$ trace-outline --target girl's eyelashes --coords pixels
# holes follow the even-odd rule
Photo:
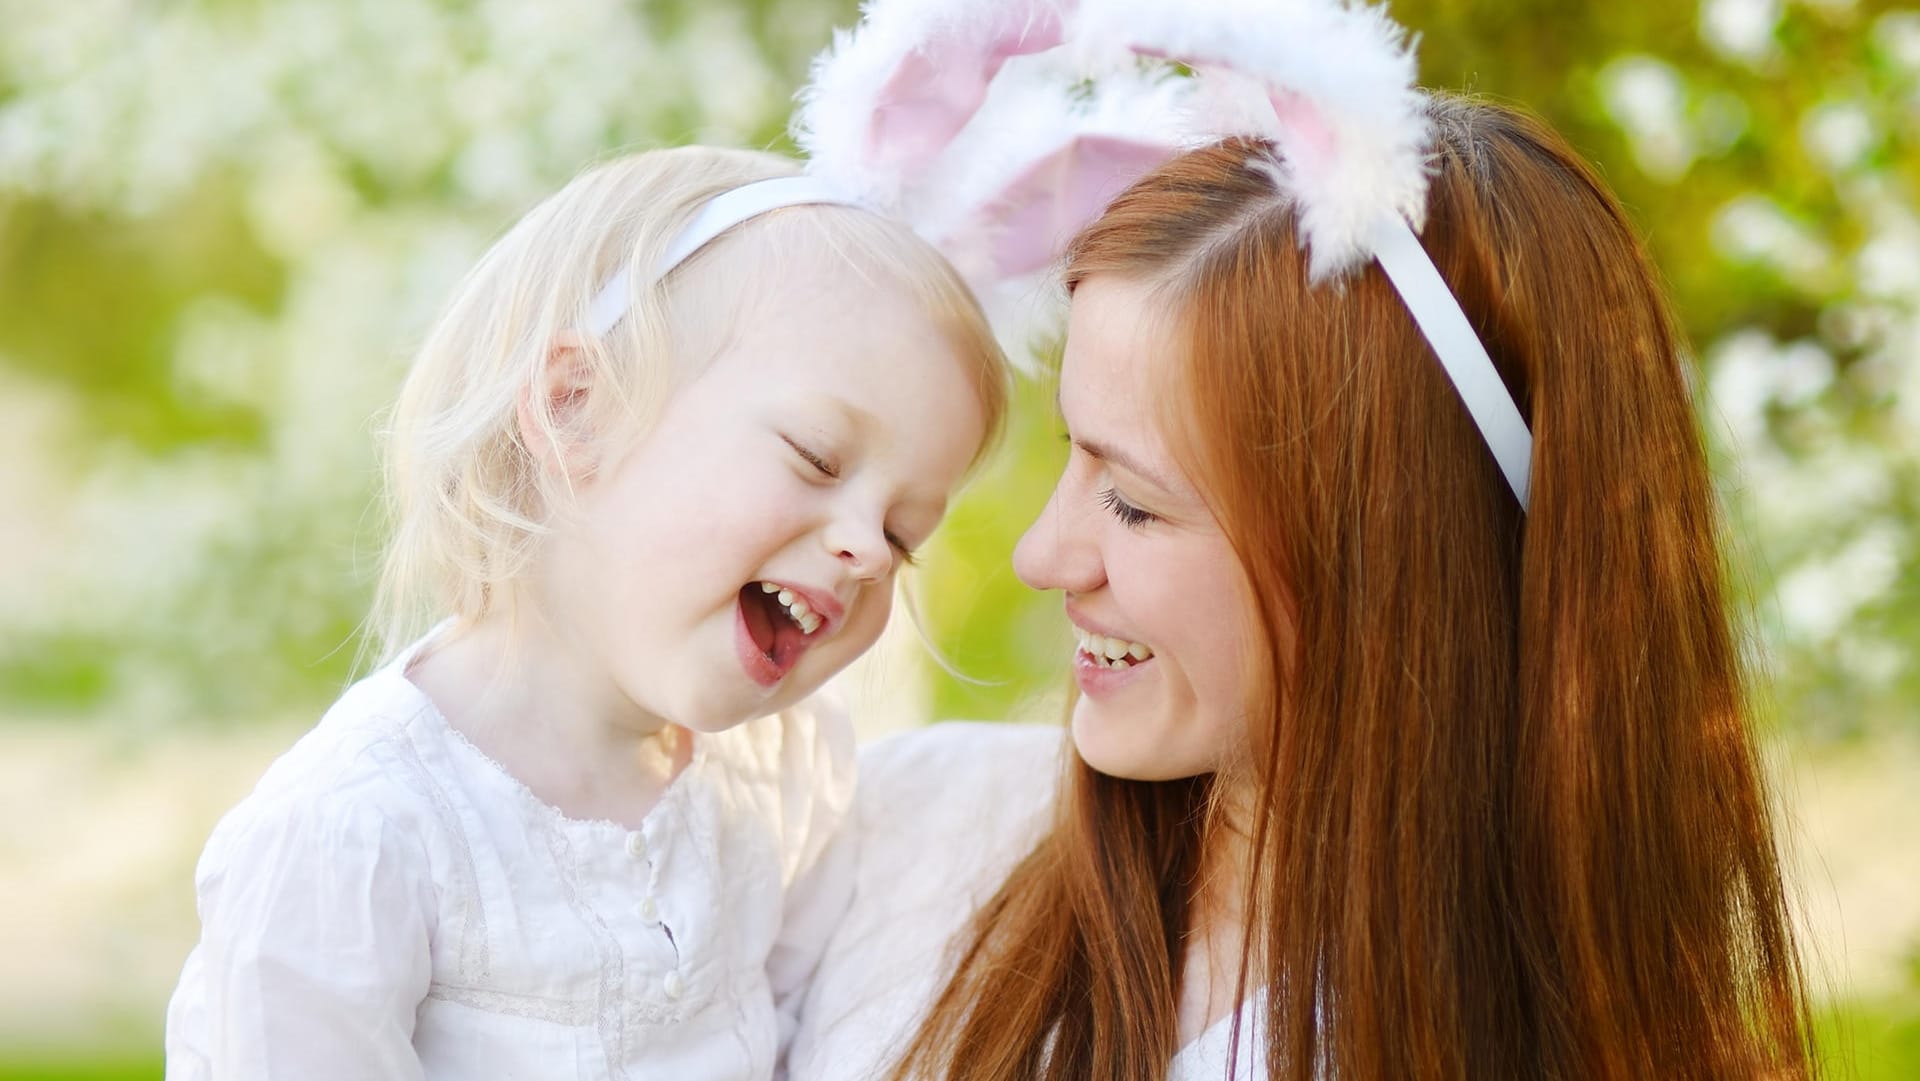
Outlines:
[[[837,479],[840,472],[839,467],[792,438],[782,434],[781,438],[795,451],[795,453],[824,476],[831,479]]]
[[[900,562],[908,567],[917,566],[918,560],[915,551],[907,545],[895,534],[891,530],[885,531],[884,536],[889,545],[894,549]]]
[[[1153,514],[1129,503],[1119,495],[1116,489],[1110,487],[1101,492],[1098,498],[1102,505],[1130,529],[1139,529],[1156,519]]]

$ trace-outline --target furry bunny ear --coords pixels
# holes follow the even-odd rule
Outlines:
[[[902,213],[937,242],[960,235],[960,225],[987,227],[999,252],[968,272],[994,274],[1044,263],[1037,246],[1063,240],[1098,211],[1124,184],[1182,148],[1228,134],[1265,134],[1279,146],[1275,179],[1298,203],[1312,277],[1323,281],[1366,264],[1371,231],[1384,216],[1398,216],[1418,229],[1423,220],[1427,177],[1424,156],[1430,137],[1406,34],[1379,8],[1348,0],[867,0],[862,22],[816,61],[794,124],[795,137],[811,158],[810,171],[872,205]],[[1166,95],[1182,99],[1182,119],[1168,122],[1165,111],[1128,119],[1111,106],[1110,85],[1134,101],[1142,58],[1172,61],[1196,75]],[[1026,79],[1022,95],[998,94],[1002,83],[1023,81],[1009,61],[1035,59],[1052,53],[1052,82]],[[992,142],[966,137],[983,125],[1000,133]],[[954,169],[969,174],[969,187],[939,174]]]
[[[814,61],[810,83],[801,93],[792,133],[810,158],[811,172],[863,199],[888,207],[898,206],[906,188],[920,181],[981,107],[996,76],[1009,58],[1046,51],[1061,44],[1072,0],[869,0],[857,29],[837,32],[833,46]]]
[[[1218,117],[1228,128],[1212,134],[1263,134],[1280,148],[1275,178],[1297,202],[1313,280],[1328,280],[1366,264],[1373,230],[1383,217],[1401,217],[1418,230],[1424,220],[1430,123],[1415,85],[1415,61],[1405,33],[1381,8],[1334,0],[1190,0],[1176,5],[1157,0],[1093,0],[1079,13],[1074,36],[1084,49],[1166,58],[1195,69],[1198,97],[1212,100],[1195,111],[1199,122]],[[1244,100],[1251,86],[1263,91],[1264,108],[1246,108]],[[1225,104],[1237,95],[1243,104]]]
[[[1018,279],[1049,268],[1059,257],[1067,241],[1098,216],[1130,182],[1166,161],[1172,151],[1163,143],[1091,134],[1079,135],[1014,175],[995,199],[980,208],[969,230],[986,241],[990,274],[999,280]]]

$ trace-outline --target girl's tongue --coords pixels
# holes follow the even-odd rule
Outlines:
[[[760,590],[756,584],[751,583],[740,591],[740,602],[747,630],[755,646],[771,660],[774,654],[776,621],[785,622],[785,615],[773,610],[778,601]]]
[[[740,591],[740,601],[747,630],[755,646],[781,671],[789,669],[809,644],[806,634],[793,623],[775,595],[764,592],[757,583],[750,583]]]

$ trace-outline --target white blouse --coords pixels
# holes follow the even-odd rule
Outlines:
[[[542,801],[452,729],[396,662],[352,687],[217,826],[197,869],[201,933],[167,1011],[166,1052],[169,1079],[613,1079],[769,1079],[809,976],[851,888],[851,848],[827,845],[853,798],[853,734],[843,714],[820,700],[717,734],[696,736],[691,759],[635,832],[613,822],[572,820]]]
[[[788,1062],[791,1081],[871,1081],[891,1071],[953,969],[953,951],[976,910],[991,898],[1018,862],[1031,851],[1051,822],[1054,796],[1062,776],[1066,734],[1061,728],[945,722],[878,742],[863,751],[854,811],[837,845],[858,848],[851,905],[827,944],[803,1008]],[[1170,1064],[1169,1081],[1239,1081],[1256,1076],[1261,1058],[1251,1009],[1244,1009],[1239,1060],[1228,1074],[1231,1018],[1223,1019],[1180,1050]]]

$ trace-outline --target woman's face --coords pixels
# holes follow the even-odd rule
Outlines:
[[[1158,416],[1162,369],[1180,354],[1149,287],[1123,279],[1095,276],[1075,291],[1061,372],[1059,406],[1071,446],[1069,461],[1046,507],[1017,545],[1015,571],[1033,589],[1060,589],[1078,640],[1072,669],[1081,692],[1072,719],[1072,736],[1082,757],[1099,772],[1130,779],[1167,780],[1212,772],[1245,746],[1246,644],[1253,628],[1245,575],[1215,519],[1165,447]]]

